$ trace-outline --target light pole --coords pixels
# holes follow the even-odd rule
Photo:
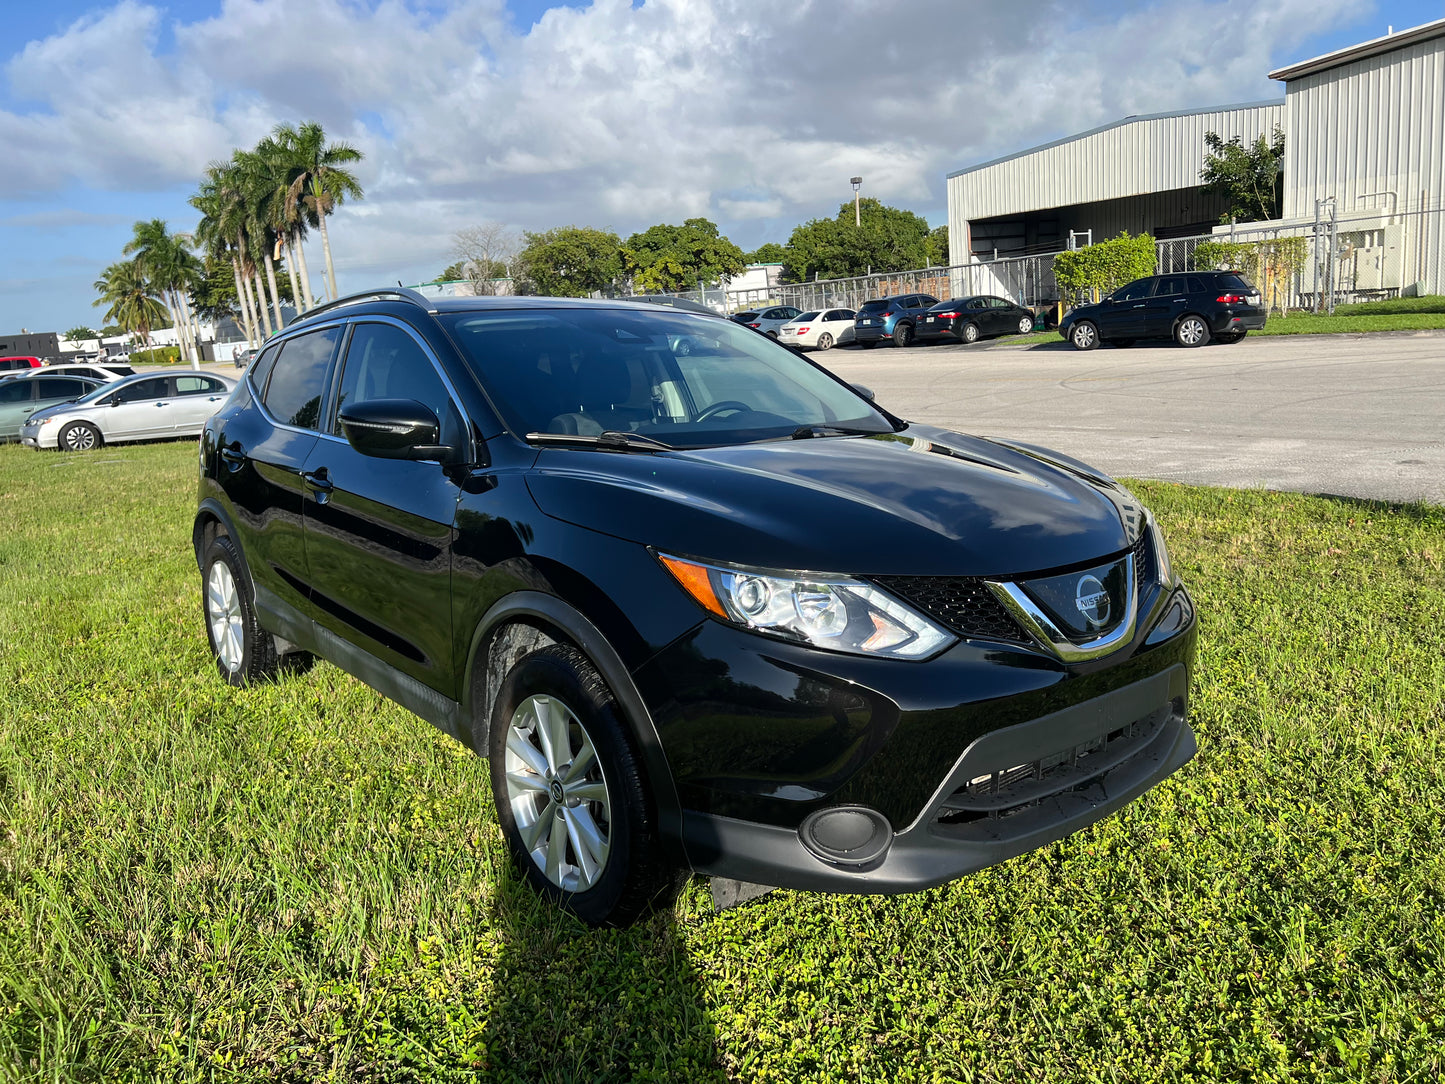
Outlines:
[[[863,180],[861,176],[855,176],[850,179],[855,195],[855,227],[861,227],[861,220],[859,191]]]

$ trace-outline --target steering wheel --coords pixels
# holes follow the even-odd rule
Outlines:
[[[717,414],[727,410],[738,411],[751,411],[752,409],[749,405],[733,400],[724,400],[712,404],[700,411],[693,420],[699,422],[706,420]]]

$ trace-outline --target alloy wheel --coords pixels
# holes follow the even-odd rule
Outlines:
[[[1188,346],[1195,346],[1200,344],[1207,335],[1207,328],[1201,319],[1190,316],[1181,322],[1178,329],[1178,338],[1181,344]]]
[[[68,428],[64,434],[66,449],[71,450],[90,450],[95,447],[95,432],[86,425],[76,425]]]
[[[507,735],[504,769],[508,802],[525,850],[550,883],[567,892],[583,892],[595,885],[607,866],[611,835],[611,809],[608,785],[591,739],[573,711],[555,697],[537,694],[524,699],[513,714]]]
[[[206,600],[207,616],[217,657],[228,672],[235,673],[240,670],[244,659],[243,615],[235,580],[229,567],[224,561],[216,560],[212,565],[207,579]]]

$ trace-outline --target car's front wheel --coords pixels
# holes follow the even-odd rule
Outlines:
[[[84,422],[74,422],[62,429],[57,438],[57,447],[63,451],[77,451],[90,450],[101,447],[104,441],[100,431],[91,424]]]
[[[232,540],[220,534],[207,547],[203,560],[203,606],[209,642],[220,674],[230,685],[241,686],[275,676],[282,668],[281,657],[276,653],[274,639],[260,625],[256,616],[245,566]]]
[[[1206,344],[1210,338],[1210,330],[1203,318],[1197,315],[1189,314],[1182,318],[1176,326],[1174,337],[1176,342],[1181,346],[1193,348]]]
[[[645,913],[670,884],[670,872],[662,859],[641,765],[609,688],[584,655],[571,645],[555,644],[522,657],[508,673],[496,699],[489,732],[489,754],[493,792],[501,827],[514,859],[529,883],[540,893],[593,926],[624,926]]]
[[[1069,333],[1069,340],[1076,349],[1083,350],[1091,350],[1099,346],[1099,336],[1096,326],[1089,321],[1081,320],[1072,327]]]

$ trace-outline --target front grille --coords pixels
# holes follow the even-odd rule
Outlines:
[[[1169,717],[1181,709],[1172,703],[1134,721],[1075,745],[1032,761],[975,776],[946,798],[934,823],[954,829],[949,835],[984,836],[996,834],[1002,821],[1036,807],[1047,800],[1094,787],[1105,774],[1137,755],[1157,736]]]
[[[1007,612],[981,579],[972,577],[938,577],[881,576],[873,578],[876,583],[914,605],[951,630],[961,635],[1020,643],[1031,642],[1029,637]]]
[[[1150,577],[1152,573],[1152,565],[1148,531],[1145,531],[1133,548],[1132,553],[1135,575],[1136,589],[1142,594],[1145,585],[1150,582]]]

